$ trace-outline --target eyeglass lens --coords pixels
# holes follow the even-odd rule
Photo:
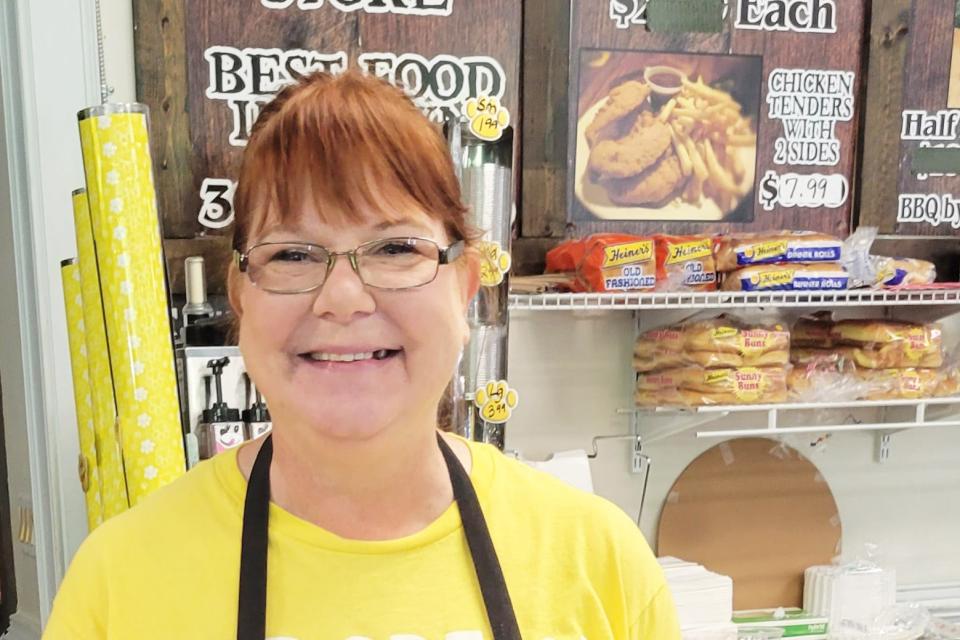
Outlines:
[[[437,244],[429,240],[414,238],[391,238],[365,243],[356,249],[356,270],[363,283],[374,288],[399,289],[421,286],[430,282],[435,278],[438,270],[440,250]],[[249,277],[261,289],[276,292],[290,292],[307,291],[321,286],[325,282],[332,255],[321,246],[299,243],[266,243],[251,248],[247,255]],[[338,253],[338,258],[349,256]]]

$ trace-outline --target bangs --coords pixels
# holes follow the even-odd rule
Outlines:
[[[291,222],[307,212],[314,212],[332,226],[383,221],[396,222],[418,212],[441,221],[452,240],[467,239],[465,212],[448,148],[437,127],[429,122],[401,91],[378,79],[350,72],[336,77],[319,73],[283,90],[273,102],[267,105],[256,123],[245,153],[235,200],[236,216],[234,247],[242,250],[252,234],[259,233],[267,224]]]

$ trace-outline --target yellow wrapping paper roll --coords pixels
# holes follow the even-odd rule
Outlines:
[[[128,493],[131,505],[183,474],[186,469],[159,225],[148,134],[146,106],[110,104],[83,110],[78,115],[88,197],[97,254]]]
[[[80,450],[80,480],[85,496],[89,532],[95,529],[103,520],[98,467],[97,462],[92,398],[85,340],[85,331],[79,267],[74,259],[61,262],[61,269],[71,362],[72,374]]]
[[[109,353],[108,349],[95,247],[86,192],[82,188],[73,192],[73,204],[84,319],[86,348],[91,393],[101,497],[104,521],[130,508],[118,435],[116,427],[116,411]]]

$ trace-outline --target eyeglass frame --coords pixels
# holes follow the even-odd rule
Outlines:
[[[242,252],[236,249],[233,251],[236,264],[240,272],[246,274],[252,285],[265,291],[279,295],[293,295],[313,292],[321,288],[327,281],[336,263],[338,257],[343,256],[348,257],[352,269],[364,286],[385,291],[401,291],[423,287],[435,281],[441,265],[451,264],[462,256],[466,249],[466,241],[462,239],[453,242],[443,249],[434,239],[413,236],[398,236],[367,241],[350,250],[337,252],[331,251],[322,245],[307,242],[285,241],[262,242],[254,245]],[[359,270],[357,252],[369,245],[386,242],[391,240],[413,240],[431,243],[438,248],[437,269],[429,281],[413,286],[396,288],[375,286],[365,282]],[[297,245],[320,249],[327,254],[327,266],[323,280],[313,287],[291,291],[278,291],[261,287],[249,276],[249,253],[260,246]]]

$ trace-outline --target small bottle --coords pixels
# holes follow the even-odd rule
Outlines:
[[[244,375],[246,386],[248,408],[242,412],[243,420],[246,426],[247,439],[254,439],[258,438],[272,430],[272,423],[270,413],[259,392],[249,377],[246,373]],[[254,402],[250,404],[251,396],[251,390],[254,397]]]
[[[222,385],[222,377],[223,369],[231,362],[227,356],[216,360],[209,361],[207,366],[211,369],[214,379],[216,400],[211,407],[202,411],[202,420],[197,429],[197,435],[199,442],[199,454],[201,459],[208,459],[219,453],[238,446],[244,442],[244,424],[241,419],[239,410],[228,406],[223,400]]]
[[[222,331],[216,324],[216,312],[208,299],[205,275],[205,265],[203,256],[190,256],[185,259],[185,275],[186,303],[181,312],[182,334],[179,339],[184,346],[215,346],[223,343]]]

